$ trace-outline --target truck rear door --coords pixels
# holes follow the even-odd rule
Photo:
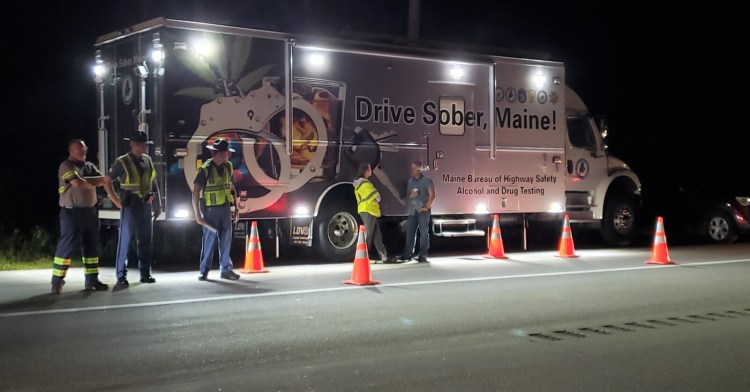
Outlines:
[[[476,151],[474,159],[475,179],[481,179],[484,190],[483,200],[490,212],[560,212],[565,204],[564,144],[565,130],[564,89],[564,72],[562,64],[558,63],[497,58],[494,68],[494,109],[492,113],[495,128],[476,133]],[[491,158],[491,132],[495,135],[496,160]]]
[[[458,214],[474,211],[474,200],[482,195],[468,181],[474,177],[473,143],[476,122],[475,113],[475,87],[471,85],[451,84],[431,81],[428,88],[430,101],[426,103],[425,109],[426,120],[435,120],[433,125],[427,127],[428,137],[428,156],[431,161],[423,163],[430,166],[429,174],[435,186],[437,197],[434,203],[433,214]]]

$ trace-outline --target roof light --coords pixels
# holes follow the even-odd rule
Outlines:
[[[193,48],[198,55],[203,57],[211,55],[213,52],[213,45],[205,39],[201,39],[193,42]]]
[[[537,72],[532,78],[532,82],[535,87],[540,88],[544,86],[546,82],[546,76],[541,73],[542,72]]]
[[[464,76],[464,70],[462,67],[458,66],[454,66],[449,70],[449,74],[451,78],[455,80],[459,80],[463,78]]]
[[[313,69],[322,69],[326,67],[328,63],[328,58],[326,54],[319,52],[314,52],[309,54],[306,58],[306,62],[309,67]]]

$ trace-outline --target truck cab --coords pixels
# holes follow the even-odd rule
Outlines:
[[[566,151],[566,212],[570,217],[572,223],[578,223],[598,225],[602,236],[611,245],[627,245],[635,234],[635,221],[640,203],[640,195],[641,183],[637,176],[624,161],[608,154],[606,142],[607,127],[604,121],[597,122],[595,117],[588,110],[580,96],[567,86],[566,91],[566,120],[567,124]]]

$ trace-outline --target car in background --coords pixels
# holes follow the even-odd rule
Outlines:
[[[667,234],[674,234],[700,238],[706,242],[719,244],[735,242],[740,236],[750,234],[750,184],[744,186],[728,188],[687,186],[662,186],[649,190],[644,186],[643,194],[644,198],[644,207],[650,211],[645,215],[660,216],[664,218]]]

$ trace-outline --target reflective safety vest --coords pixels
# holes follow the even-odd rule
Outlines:
[[[198,170],[205,173],[207,181],[206,185],[203,189],[203,196],[206,206],[217,206],[234,202],[234,197],[231,192],[232,184],[233,165],[228,160],[227,165],[221,176],[215,164],[212,164],[212,159],[208,159]]]
[[[357,207],[358,213],[366,212],[373,216],[378,217],[382,216],[378,200],[379,192],[371,182],[365,179],[355,186],[355,194],[357,201]]]
[[[115,160],[120,162],[125,170],[125,179],[120,181],[120,189],[134,194],[143,199],[152,189],[152,185],[156,177],[156,172],[151,158],[145,154],[141,156],[146,167],[141,175],[137,165],[129,154],[124,154]]]

